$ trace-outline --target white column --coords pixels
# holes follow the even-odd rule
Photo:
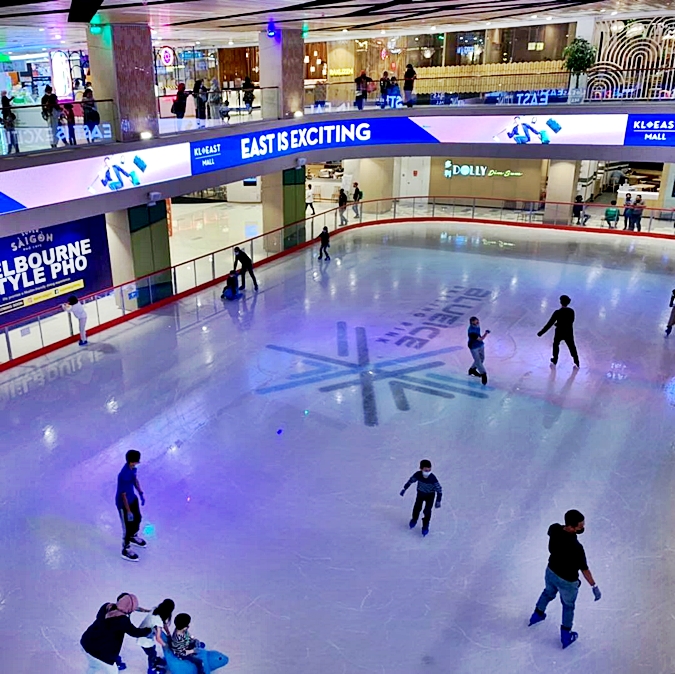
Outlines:
[[[571,221],[571,204],[576,196],[579,168],[579,163],[575,161],[561,160],[551,160],[549,166],[544,219],[544,224],[570,225]],[[553,202],[564,202],[562,203],[551,203]]]

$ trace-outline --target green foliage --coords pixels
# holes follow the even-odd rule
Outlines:
[[[578,75],[585,72],[594,65],[596,58],[596,48],[583,38],[575,38],[564,50],[562,55],[565,69],[572,73]]]

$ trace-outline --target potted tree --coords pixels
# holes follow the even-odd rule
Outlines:
[[[584,73],[594,65],[596,58],[596,49],[589,41],[583,38],[575,38],[563,51],[562,55],[565,69],[576,76],[575,87],[578,88],[580,75]]]

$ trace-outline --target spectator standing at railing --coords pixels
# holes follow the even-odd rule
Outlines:
[[[15,128],[16,124],[16,115],[10,109],[8,116],[4,117],[3,121],[8,148],[7,154],[11,153],[13,148],[17,154],[21,151],[19,149],[17,129]]]
[[[407,64],[404,76],[404,100],[407,107],[413,107],[413,93],[415,82],[417,76],[416,72],[411,64]]]
[[[388,91],[387,100],[388,104],[391,108],[396,109],[402,107],[402,102],[400,87],[398,81],[396,77],[392,76],[391,78],[390,85]]]
[[[630,222],[629,226],[631,231],[641,231],[641,220],[645,206],[645,204],[642,200],[641,195],[637,195],[632,207]]]
[[[180,82],[177,86],[177,92],[171,108],[171,113],[176,116],[177,127],[177,131],[181,131],[183,119],[185,115],[187,100],[189,94],[186,90],[185,84]]]
[[[379,81],[380,99],[380,106],[383,110],[387,104],[387,99],[389,92],[391,81],[388,71],[384,71]]]
[[[627,193],[624,203],[623,218],[624,216],[624,230],[628,229],[631,220],[632,212],[632,197],[630,193]]]
[[[54,94],[51,86],[47,85],[44,90],[44,94],[41,100],[42,116],[49,126],[51,137],[50,143],[52,148],[56,148],[58,143],[58,138],[59,118],[61,110],[56,94]]]
[[[343,226],[348,224],[348,219],[345,214],[348,202],[348,197],[344,189],[340,188],[338,199],[338,207],[340,218],[340,225]]]
[[[253,110],[254,92],[254,86],[250,78],[251,77],[246,76],[242,85],[243,97],[243,101],[246,107],[248,114],[251,115]]]
[[[217,78],[212,78],[208,96],[209,110],[210,117],[212,120],[216,120],[220,119],[220,108],[222,101],[222,95]]]
[[[100,122],[100,115],[98,111],[93,91],[90,87],[87,87],[82,94],[81,104],[83,112],[83,120],[85,128],[85,135],[88,143],[92,143],[95,142],[95,135],[94,131]]]
[[[367,74],[365,70],[362,70],[359,76],[355,80],[356,89],[355,96],[355,105],[358,110],[363,110],[364,105],[367,100],[369,88],[373,81]]]
[[[2,117],[3,121],[6,119],[11,111],[11,103],[14,97],[8,97],[8,92],[4,89],[0,94],[0,101]]]
[[[354,182],[353,187],[354,187],[353,200],[353,205],[352,207],[355,217],[359,218],[360,212],[360,203],[363,198],[363,192],[359,187],[358,182]]]
[[[79,345],[84,346],[88,344],[86,332],[87,314],[84,307],[75,295],[71,295],[68,299],[67,303],[63,304],[62,307],[65,311],[69,311],[78,321],[78,325],[80,337]]]

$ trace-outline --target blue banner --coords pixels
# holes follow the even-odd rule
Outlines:
[[[643,114],[637,115],[629,114],[626,129],[624,144],[626,146],[662,146],[675,147],[675,115],[671,114]]]
[[[438,139],[407,117],[387,118],[361,118],[342,121],[324,121],[300,124],[296,126],[247,134],[225,136],[217,139],[190,143],[192,176],[233,167],[248,163],[320,149],[332,150],[346,147],[402,144],[439,143]]]
[[[0,239],[0,327],[28,316],[64,303],[71,294],[82,297],[112,286],[112,279],[105,218],[104,214],[93,217],[36,230]]]

